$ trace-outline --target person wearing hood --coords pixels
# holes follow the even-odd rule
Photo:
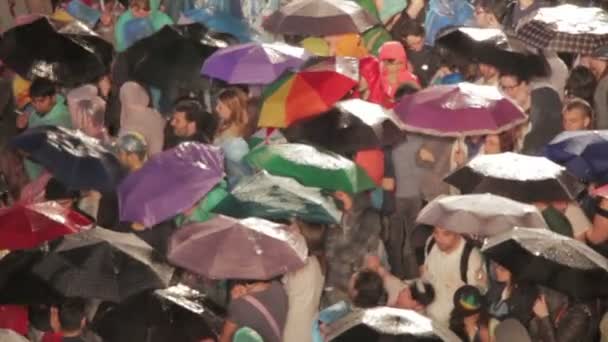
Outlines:
[[[33,128],[48,125],[53,126],[59,126],[67,128],[72,128],[72,121],[63,96],[57,93],[56,85],[52,81],[42,78],[37,78],[32,83],[30,89],[30,94],[32,101],[33,112],[29,114],[22,114],[17,117],[17,129]],[[34,180],[42,173],[43,169],[40,165],[29,160],[25,160],[24,165],[28,176],[30,180]]]
[[[121,111],[119,136],[125,134],[125,132],[136,132],[140,134],[144,137],[148,147],[147,155],[152,156],[162,151],[165,137],[164,132],[166,124],[166,120],[157,111],[150,107],[150,97],[144,88],[136,82],[127,82],[121,87],[120,91]]]
[[[419,82],[417,76],[410,71],[410,67],[405,50],[401,43],[394,41],[390,41],[383,44],[379,52],[381,82],[383,90],[389,97],[393,98],[398,88],[405,83],[412,83],[419,87]]]
[[[115,27],[115,48],[117,52],[121,52],[125,50],[129,47],[129,36],[127,33],[127,25],[130,21],[138,19],[148,19],[147,24],[151,25],[152,33],[160,30],[164,25],[172,25],[173,23],[172,19],[167,15],[160,11],[160,0],[131,0],[130,3],[129,9],[118,18]]]
[[[105,126],[105,117],[106,103],[101,97],[97,96],[97,88],[92,85],[87,85],[73,90],[67,94],[67,101],[72,121],[73,128],[81,131],[87,135],[97,139],[103,142],[109,140],[109,136]]]

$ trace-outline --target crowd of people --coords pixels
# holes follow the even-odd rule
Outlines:
[[[608,340],[608,319],[605,298],[577,298],[534,283],[483,255],[480,239],[442,227],[417,224],[416,218],[423,207],[440,196],[457,194],[457,190],[443,181],[445,176],[480,155],[512,152],[539,157],[559,133],[608,129],[608,45],[588,54],[540,51],[551,72],[537,76],[525,69],[501,70],[500,66],[470,61],[436,42],[445,28],[464,26],[491,29],[515,35],[518,25],[541,8],[561,5],[557,1],[533,0],[444,0],[378,1],[352,0],[382,21],[368,33],[312,37],[264,33],[259,36],[303,47],[308,54],[326,57],[350,57],[358,59],[358,83],[346,97],[369,101],[390,110],[404,99],[430,87],[468,82],[496,88],[528,116],[526,123],[494,133],[456,138],[409,132],[396,144],[344,154],[363,168],[375,182],[375,188],[357,193],[333,191],[331,195],[342,216],[338,224],[315,223],[296,217],[278,222],[296,227],[307,243],[308,254],[303,267],[272,279],[226,279],[215,282],[182,270],[178,280],[205,293],[220,293],[215,300],[227,309],[223,327],[213,335],[199,337],[199,341],[321,342],[327,340],[334,323],[356,311],[384,306],[414,311],[451,330],[463,342],[513,341],[576,342]],[[116,62],[95,82],[69,87],[42,76],[29,79],[14,72],[8,64],[0,65],[0,126],[2,210],[51,200],[79,213],[99,227],[136,235],[166,256],[170,233],[192,224],[212,220],[218,193],[227,193],[260,170],[246,161],[248,153],[262,146],[292,142],[286,130],[257,126],[263,101],[259,85],[234,85],[204,77],[203,87],[175,90],[169,102],[159,89],[127,76]],[[124,178],[134,175],[163,152],[191,143],[217,146],[223,152],[225,178],[193,206],[150,228],[142,222],[122,222],[117,191],[75,190],[58,180],[50,171],[11,144],[11,139],[33,129],[50,126],[77,130],[112,151],[120,163]],[[179,20],[180,11],[208,5],[205,1],[111,0],[75,0],[101,13],[91,27],[120,54],[143,38]],[[583,194],[571,200],[533,202],[552,231],[584,243],[608,258],[608,197],[597,196],[593,191],[606,183],[601,179],[592,179]],[[65,298],[49,306],[29,306],[29,328],[16,332],[0,329],[0,341],[97,341],[89,298]],[[259,14],[273,5],[276,11],[297,1],[261,1]],[[59,1],[49,18],[72,7]],[[368,341],[364,334],[354,335],[348,341]],[[260,20],[240,13],[253,27]],[[591,1],[580,1],[579,6],[603,6]],[[8,321],[0,315],[0,328]],[[128,321],[121,329],[130,330]]]

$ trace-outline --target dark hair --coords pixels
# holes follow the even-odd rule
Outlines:
[[[519,83],[524,82],[529,83],[531,79],[531,76],[526,74],[525,72],[517,71],[506,71],[502,70],[504,71],[500,71],[500,77],[512,77],[516,79],[518,84]]]
[[[48,182],[45,188],[45,199],[50,201],[55,200],[63,200],[65,199],[76,200],[80,195],[78,191],[68,189],[68,187],[61,182],[55,178],[51,178]]]
[[[403,96],[408,95],[414,94],[420,90],[416,85],[410,82],[406,82],[406,83],[401,84],[397,89],[394,96],[395,102],[399,102],[399,101]]]
[[[493,14],[498,22],[502,22],[507,12],[510,2],[503,0],[475,0],[475,6],[481,8],[485,11]]]
[[[380,305],[382,300],[386,297],[386,293],[382,279],[378,273],[371,270],[362,270],[355,275],[355,279],[354,288],[356,292],[356,296],[352,300],[354,305],[361,308],[371,308]]]
[[[468,337],[464,323],[464,319],[472,315],[479,314],[479,325],[487,326],[489,321],[489,315],[487,311],[485,298],[476,287],[469,285],[464,285],[458,289],[454,295],[454,308],[451,313],[449,327],[455,334],[467,341]],[[463,299],[473,297],[477,302],[476,308],[466,308],[461,303]]]
[[[593,102],[594,93],[597,85],[597,80],[591,71],[587,68],[583,66],[578,66],[572,69],[566,81],[565,90],[565,95],[568,97],[578,97],[590,103]]]
[[[71,332],[72,331],[76,331],[81,329],[81,323],[85,316],[85,300],[80,298],[67,298],[63,303],[59,305],[58,310],[59,321],[62,330]]]
[[[48,79],[44,78],[36,78],[31,84],[29,91],[29,93],[32,98],[37,97],[43,97],[54,96],[57,92],[55,83]]]
[[[429,283],[420,281],[421,286],[424,288],[424,292],[420,291],[416,283],[409,286],[412,299],[418,303],[426,307],[434,301],[435,297],[435,291],[433,286]]]
[[[202,136],[205,141],[201,141],[205,143],[210,143],[212,142],[219,127],[219,122],[218,117],[206,111],[205,110],[203,104],[198,100],[190,98],[184,98],[177,100],[174,109],[175,112],[184,112],[187,121],[196,123],[196,129]]]
[[[565,105],[563,110],[564,112],[572,110],[580,110],[587,117],[592,121],[594,117],[594,114],[592,106],[586,101],[582,99],[578,98],[574,98],[568,101],[567,101]]]
[[[409,18],[406,20],[399,20],[393,27],[390,32],[393,39],[399,41],[403,42],[406,37],[411,35],[416,36],[424,37],[425,33],[425,29],[420,23],[415,20]]]
[[[324,248],[327,229],[327,225],[310,223],[304,221],[298,220],[297,225],[302,235],[305,239],[310,256],[311,255],[319,255],[324,252]]]

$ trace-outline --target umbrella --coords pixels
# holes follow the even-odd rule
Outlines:
[[[5,249],[12,250],[33,248],[45,242],[65,235],[79,232],[88,229],[92,227],[92,222],[87,218],[81,214],[73,210],[66,208],[55,202],[45,202],[26,205],[18,204],[8,208],[0,209],[0,250]]]
[[[298,72],[288,72],[266,88],[263,94],[264,99],[258,123],[260,127],[286,127],[296,121],[318,115],[332,108],[335,103],[343,99],[358,83],[358,59],[349,57],[331,57],[327,58],[315,58]]]
[[[224,177],[224,158],[220,148],[200,143],[188,142],[153,156],[141,169],[127,176],[118,188],[119,208],[121,221],[138,222],[150,227],[190,208],[210,191]]]
[[[299,268],[303,266],[308,253],[305,240],[294,228],[278,224],[258,218],[250,218],[239,220],[220,215],[206,222],[189,225],[178,230],[171,238],[168,256],[171,263],[197,274],[213,279],[254,279],[267,280]]]
[[[286,70],[296,68],[303,64],[308,57],[308,53],[304,49],[280,43],[271,44],[261,43],[248,43],[229,47],[216,52],[205,61],[201,73],[208,76],[220,79],[232,84],[267,84],[273,82]]]
[[[109,66],[107,56],[111,54],[112,46],[98,37],[87,37],[71,34],[63,34],[56,30],[47,18],[43,17],[28,24],[17,26],[5,32],[0,41],[0,60],[24,78],[45,77],[67,87],[73,87],[80,84],[94,81],[101,76],[106,74]]]
[[[527,117],[516,104],[507,98],[494,86],[486,86],[467,83],[458,83],[460,84],[434,86],[404,97],[395,107],[395,111],[403,121],[407,130],[414,132],[438,136],[462,137],[460,136],[494,134],[505,131],[525,122]]]
[[[503,197],[490,194],[470,194],[468,195],[438,197],[424,207],[417,217],[417,223],[441,227],[462,234],[468,234],[481,237],[492,236],[511,230],[514,226],[524,226],[548,228],[541,214],[535,206],[521,203]]]
[[[29,158],[45,167],[56,178],[71,189],[80,190],[88,190],[92,189],[104,192],[114,190],[122,175],[120,163],[111,151],[102,146],[100,141],[86,135],[82,132],[61,127],[49,126],[40,126],[28,130],[10,140],[12,146],[25,152]]]
[[[311,146],[300,144],[275,144],[262,146],[254,149],[245,157],[246,161],[254,167],[265,170],[274,175],[294,178],[303,185],[337,191],[343,191],[351,193],[357,193],[376,187],[366,172],[350,160],[331,152],[322,151]]]
[[[170,81],[181,80],[189,80],[198,78],[204,60],[219,48],[212,40],[205,40],[207,29],[199,24],[181,26],[166,26],[152,35],[136,42],[124,52],[130,73],[134,79],[140,82],[163,89]]]
[[[184,11],[183,15],[187,18],[193,21],[204,25],[210,29],[217,32],[229,34],[237,38],[241,43],[250,42],[252,34],[251,29],[246,22],[227,13],[219,11],[214,11],[208,8],[195,9]]]
[[[0,304],[28,305],[31,304],[51,304],[58,303],[63,297],[60,293],[55,290],[45,281],[32,272],[32,267],[44,259],[45,253],[42,247],[36,249],[12,251],[0,260]]]
[[[518,23],[516,30],[516,36],[528,45],[538,48],[559,52],[567,52],[579,54],[589,54],[601,46],[608,44],[608,13],[598,7],[580,7],[567,4],[559,6],[540,8],[526,17]]]
[[[97,333],[105,340],[116,342],[146,341],[151,342],[162,342],[171,340],[186,342],[200,342],[206,337],[219,335],[223,320],[223,313],[220,307],[208,299],[205,295],[182,284],[178,284],[163,290],[143,293],[118,304],[110,303],[101,305],[94,319],[91,323],[91,329]],[[128,320],[130,329],[124,329],[124,324]]]
[[[547,158],[565,167],[580,179],[587,181],[594,181],[602,179],[605,174],[608,173],[608,160],[605,156],[604,152],[608,146],[608,130],[600,131],[585,131],[563,132],[557,136],[545,147],[544,154]]]
[[[38,263],[32,267],[32,272],[37,276],[46,281],[57,291],[67,297],[74,297],[93,298],[115,302],[119,302],[142,291],[153,289],[166,288],[173,274],[173,268],[162,261],[162,257],[153,248],[131,233],[119,233],[98,227],[84,232],[65,236],[50,245],[50,252]]]
[[[459,27],[454,27],[441,32],[436,39],[436,43],[447,48],[457,54],[469,60],[494,66],[499,70],[504,72],[529,75],[539,77],[546,77],[550,72],[549,65],[544,57],[527,49],[523,43],[514,37],[506,34],[501,29],[489,28]]]
[[[291,34],[309,36],[326,36],[350,33],[362,33],[376,25],[381,23],[367,11],[355,2],[346,0],[299,0],[292,2],[278,10],[265,20],[263,27],[269,32],[281,34]]]
[[[336,224],[340,222],[341,215],[332,198],[328,198],[322,194],[322,189],[307,187],[290,178],[269,175],[266,171],[262,171],[253,176],[242,179],[231,192],[213,211],[219,213],[238,218],[257,217],[271,220],[276,219],[285,220],[297,217],[307,221],[328,224]]]
[[[328,326],[329,332],[327,336],[327,341],[350,341],[354,340],[367,341],[384,341],[383,337],[390,336],[398,336],[409,337],[413,341],[434,341],[457,342],[462,340],[447,328],[414,311],[387,307],[377,307],[368,309],[358,309]]]
[[[608,260],[583,243],[571,238],[543,229],[516,228],[511,231],[491,238],[485,241],[482,251],[486,256],[507,268],[521,280],[539,284],[552,288],[578,299],[588,299],[608,294],[605,285],[608,280]]]
[[[361,150],[389,146],[404,140],[404,125],[392,112],[379,105],[358,99],[351,99],[336,103],[336,108],[327,113],[317,117],[296,122],[284,130],[285,137],[290,141],[295,142],[311,143],[338,153],[351,153]]]
[[[574,199],[585,187],[563,167],[543,157],[533,157],[510,152],[497,154],[477,156],[466,165],[448,175],[443,181],[456,187],[463,193],[490,193],[502,196],[518,201],[527,203],[565,200],[569,201]]]

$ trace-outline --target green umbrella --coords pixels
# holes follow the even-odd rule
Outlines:
[[[294,178],[303,185],[336,191],[343,191],[353,194],[374,188],[375,185],[366,172],[350,160],[332,152],[319,150],[311,146],[300,144],[276,144],[263,146],[253,149],[244,159],[254,167],[265,170],[274,175]]]
[[[228,196],[217,205],[213,212],[219,213],[237,218],[258,217],[271,220],[276,219],[284,220],[296,217],[312,223],[336,224],[340,222],[341,214],[332,199],[323,195],[321,189],[304,186],[291,178],[270,175],[264,170],[255,175],[242,179]]]

